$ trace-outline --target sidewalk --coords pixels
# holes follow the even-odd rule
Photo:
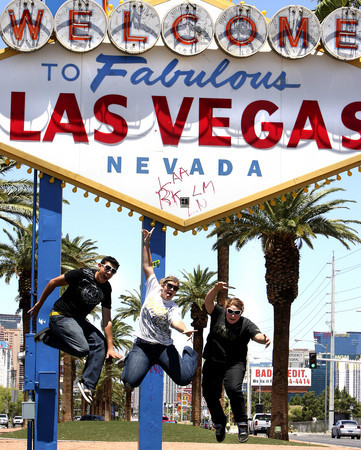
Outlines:
[[[59,441],[57,448],[59,450],[133,450],[138,450],[138,443],[136,442],[127,443],[123,442],[119,443],[105,442],[68,441]],[[246,444],[236,444],[216,443],[212,444],[190,443],[168,443],[164,442],[161,450],[236,450],[241,445],[248,445]],[[0,446],[1,450],[26,450],[27,446],[27,442],[24,440],[14,440],[2,439],[0,436]],[[256,445],[252,444],[252,450],[305,450],[305,446],[295,446],[273,445]],[[329,450],[340,450],[340,446],[323,446],[318,444],[319,447]],[[342,447],[343,449],[347,449],[349,447]]]
[[[57,450],[138,450],[138,442],[101,442],[79,441],[59,441],[57,445]],[[215,442],[214,444],[204,443],[191,443],[169,442],[163,442],[162,446],[162,450],[232,450],[241,449],[240,445],[250,445],[249,443],[241,444],[227,444],[226,442],[220,443]],[[6,438],[6,433],[14,430],[12,429],[4,429],[0,428],[0,450],[27,450],[27,440],[9,439]],[[294,446],[280,445],[251,444],[253,450],[305,450],[305,443],[302,445],[292,445]],[[340,446],[336,446],[320,444],[313,444],[326,450],[340,450]],[[354,448],[342,446],[342,450],[355,450]]]
[[[138,450],[138,442],[99,442],[77,441],[60,441],[57,446],[57,450]],[[212,444],[190,443],[170,443],[164,442],[162,446],[162,450],[232,450],[241,449],[240,445],[250,445],[248,444],[236,444],[216,443]],[[4,438],[0,433],[0,450],[27,450],[27,444],[26,440],[12,440]],[[252,450],[305,450],[306,446],[268,445],[252,444]],[[340,446],[331,446],[318,444],[314,444],[321,448],[327,450],[340,450]],[[344,450],[351,449],[350,447],[342,447]]]

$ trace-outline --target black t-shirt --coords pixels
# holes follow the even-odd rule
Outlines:
[[[71,317],[84,319],[94,308],[97,304],[101,303],[102,307],[111,309],[111,286],[109,282],[102,284],[98,283],[95,279],[96,269],[83,268],[69,271],[70,272],[65,273],[65,279],[69,285],[63,294],[55,303],[53,309],[62,313],[67,316]]]
[[[230,363],[243,362],[246,364],[248,342],[257,334],[260,333],[259,328],[252,322],[248,319],[242,316],[235,324],[230,324],[226,319],[226,312],[222,307],[217,304],[211,314],[211,322],[210,329],[203,355],[206,360],[218,363]]]

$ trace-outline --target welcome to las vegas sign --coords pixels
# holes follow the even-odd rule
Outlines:
[[[54,18],[48,16],[42,3],[35,0],[25,13],[24,3],[17,0],[4,10],[0,24],[2,38],[14,47],[3,52],[0,62],[0,152],[58,178],[180,230],[185,231],[299,187],[361,164],[361,101],[358,92],[360,82],[358,10],[343,8],[332,16],[334,42],[327,38],[326,21],[321,28],[307,8],[291,6],[280,11],[277,19],[264,24],[261,12],[248,5],[235,6],[227,2],[195,2],[191,11],[182,3],[172,1],[153,6],[137,1],[125,2],[107,18],[92,0],[66,2]],[[29,51],[35,40],[43,38],[39,12],[42,6],[45,30],[56,28],[56,39]],[[324,39],[328,46],[326,53],[317,49],[319,39]],[[109,38],[98,35],[104,21]]]

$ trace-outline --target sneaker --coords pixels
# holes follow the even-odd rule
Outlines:
[[[46,336],[47,336],[50,329],[49,327],[43,329],[36,334],[35,333],[34,340],[36,342],[43,342],[45,337]]]
[[[121,358],[117,359],[116,359],[115,363],[119,368],[123,368],[124,366],[124,357]]]
[[[214,424],[214,427],[216,431],[216,440],[219,442],[223,442],[225,438],[226,431],[225,430],[226,426],[225,422],[224,424]]]
[[[132,392],[134,389],[130,384],[126,382],[125,384],[124,382],[124,388],[126,392]]]
[[[244,443],[245,442],[249,439],[249,435],[248,424],[246,423],[238,423],[238,440],[240,443]]]
[[[79,381],[77,384],[82,395],[85,401],[90,404],[93,401],[92,392],[83,382]]]

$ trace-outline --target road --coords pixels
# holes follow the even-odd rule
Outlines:
[[[311,443],[317,443],[327,445],[337,446],[344,447],[361,448],[361,440],[355,439],[351,439],[351,437],[343,437],[339,439],[331,438],[331,434],[312,433],[306,434],[308,433],[289,433],[289,439],[291,440],[304,442]]]

